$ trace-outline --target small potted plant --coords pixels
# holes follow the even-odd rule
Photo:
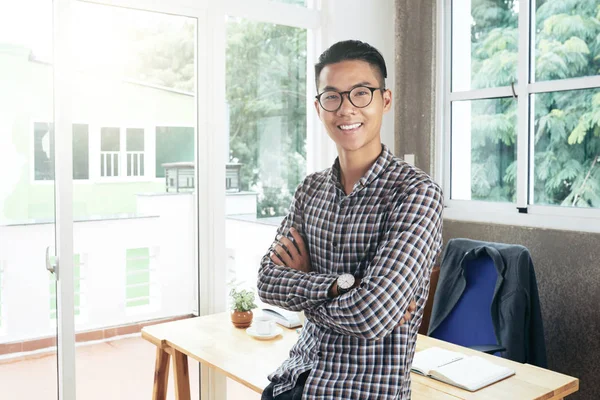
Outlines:
[[[256,304],[254,302],[255,296],[253,292],[248,290],[237,290],[234,288],[230,290],[231,304],[231,319],[234,326],[238,328],[245,328],[249,327],[252,321],[253,317],[252,309],[257,308]]]

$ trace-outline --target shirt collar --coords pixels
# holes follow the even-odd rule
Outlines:
[[[362,176],[356,184],[364,187],[368,186],[372,182],[387,168],[392,161],[394,157],[393,155],[386,145],[382,144],[382,150],[379,156],[363,177]],[[341,187],[341,170],[338,157],[334,162],[329,172],[329,176],[332,182]]]

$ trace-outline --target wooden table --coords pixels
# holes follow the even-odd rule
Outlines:
[[[190,400],[190,391],[188,365],[188,356],[203,364],[219,371],[228,377],[259,393],[268,385],[267,375],[274,371],[288,356],[289,350],[299,337],[295,330],[283,328],[283,335],[268,341],[257,340],[247,335],[244,329],[237,329],[231,324],[228,312],[170,322],[149,326],[142,329],[142,337],[157,346],[153,395],[153,400],[165,400],[170,357],[173,361],[176,399],[181,400]],[[469,392],[441,382],[416,374],[412,374],[412,399],[475,399],[532,399],[547,400],[560,399],[578,390],[579,379],[527,364],[518,363],[482,353],[425,336],[419,335],[417,343],[417,351],[435,346],[487,358],[497,364],[509,367],[516,371],[516,375],[475,392]]]

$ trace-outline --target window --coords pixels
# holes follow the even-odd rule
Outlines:
[[[451,200],[475,200],[511,204],[521,212],[541,210],[539,206],[564,208],[600,208],[600,45],[597,1],[538,0],[533,2],[513,0],[494,2],[477,0],[467,1],[445,1],[452,13],[446,13],[446,45],[448,49],[444,76],[449,76],[444,97],[444,111],[446,150],[445,167],[450,169],[445,184]]]
[[[187,162],[194,162],[195,158],[194,137],[195,133],[193,127],[175,127],[157,126],[155,132],[156,148],[155,171],[156,177],[165,177],[165,169],[162,165],[166,163]]]
[[[38,181],[42,181],[46,180],[50,181],[54,179],[54,131],[53,124],[44,122],[34,122],[34,180]],[[72,135],[73,145],[73,179],[78,180],[82,180],[89,179],[89,128],[87,124],[73,124],[73,131]]]
[[[54,154],[54,149],[53,128],[52,124],[40,122],[36,122],[34,125],[34,167],[35,171],[34,180],[54,180],[54,164],[53,160]]]
[[[88,125],[82,124],[73,124],[73,179],[77,180],[80,179],[89,179],[89,130]]]
[[[229,158],[226,168],[226,215],[227,281],[253,288],[256,283],[256,275],[261,258],[273,239],[278,224],[287,213],[295,190],[306,174],[307,104],[307,29],[253,21],[247,19],[230,17],[227,21],[226,48],[226,85],[227,119],[229,130],[228,150]],[[244,241],[243,237],[252,238],[251,242]]]
[[[136,128],[127,128],[126,150],[127,152],[127,176],[144,176],[144,130]]]
[[[149,248],[135,248],[126,250],[126,307],[135,307],[150,304],[150,252]]]
[[[102,177],[114,177],[119,176],[120,154],[120,129],[113,127],[103,127],[101,130],[101,169],[100,169]]]
[[[249,210],[259,218],[278,217],[286,215],[295,189],[306,174],[306,68],[307,30],[287,26],[250,21],[245,19],[229,18],[227,25],[226,71],[226,96],[229,115],[229,163],[239,164],[239,185],[242,190],[258,194],[257,210]]]
[[[124,129],[125,135],[121,137],[121,128],[115,127],[102,127],[100,131],[101,132],[100,173],[100,177],[117,177],[121,176],[134,177],[143,177],[145,168],[145,158],[144,154],[145,148],[145,136],[144,129],[140,128],[128,128]],[[123,159],[126,164],[123,167],[121,164]],[[122,171],[125,167],[125,172]]]

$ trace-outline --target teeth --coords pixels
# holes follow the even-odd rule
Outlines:
[[[358,128],[361,124],[362,123],[355,123],[357,124],[347,125],[340,125],[340,129],[345,130],[349,130]]]

